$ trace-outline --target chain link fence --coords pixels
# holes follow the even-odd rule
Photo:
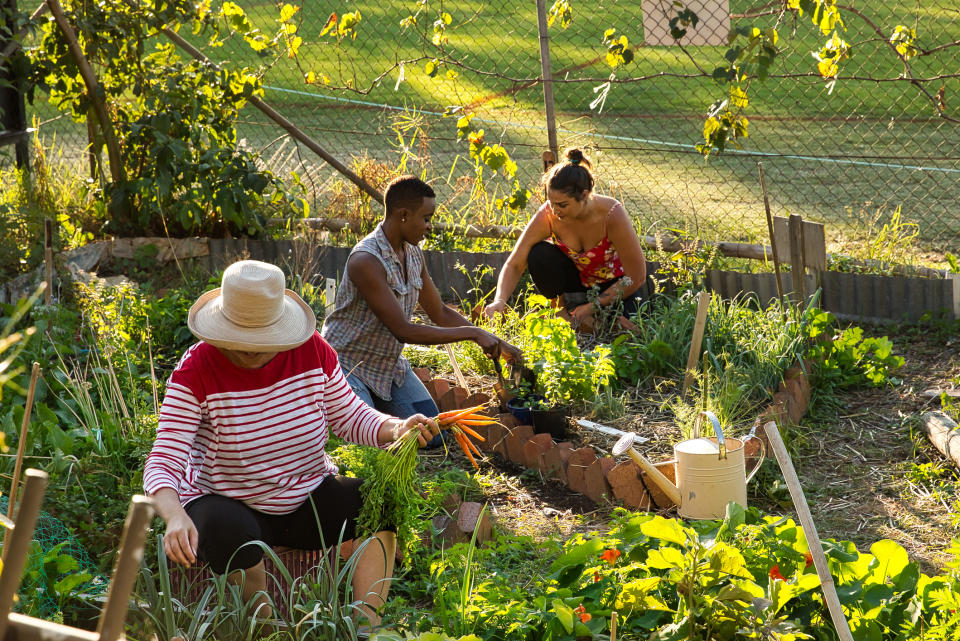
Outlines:
[[[582,146],[595,161],[601,191],[622,199],[645,234],[674,229],[705,240],[763,241],[766,228],[756,162],[763,161],[773,212],[825,223],[831,250],[875,236],[899,208],[903,220],[916,224],[924,250],[956,251],[960,230],[956,209],[960,196],[960,122],[937,114],[957,114],[960,84],[960,11],[952,0],[899,0],[840,8],[851,53],[831,91],[821,77],[811,52],[820,50],[826,38],[808,16],[781,12],[781,3],[752,0],[688,0],[685,5],[699,17],[678,45],[669,34],[669,21],[680,10],[672,0],[570,2],[569,24],[564,23],[566,3],[546,0],[545,11],[556,16],[548,30],[554,114],[559,147]],[[205,47],[201,35],[193,39],[215,62],[264,68],[265,99],[314,139],[376,185],[399,167],[431,177],[453,214],[470,222],[503,223],[518,219],[472,199],[474,172],[466,141],[457,141],[457,116],[473,112],[473,128],[484,128],[485,142],[503,144],[517,164],[517,179],[535,193],[527,213],[541,197],[536,187],[548,138],[536,0],[471,2],[396,0],[302,3],[295,18],[302,42],[296,56],[263,61],[236,37],[218,48]],[[749,134],[741,146],[704,158],[696,149],[711,102],[726,98],[727,87],[711,80],[713,69],[723,65],[730,28],[778,26],[781,51],[766,82],[752,81],[749,90]],[[246,145],[260,151],[267,166],[282,175],[295,171],[310,191],[313,216],[338,216],[349,208],[351,189],[328,167],[259,112],[248,107],[239,126]],[[44,139],[62,144],[65,155],[82,158],[86,130],[44,106],[35,106]],[[907,72],[888,42],[897,24],[915,30],[918,53]],[[275,30],[278,4],[246,0],[239,3],[264,31]],[[626,37],[633,59],[613,69],[606,60],[605,31]],[[344,16],[360,12],[352,32],[337,35]],[[487,189],[509,193],[507,180],[487,177]],[[443,116],[453,106],[461,108],[454,117]],[[323,33],[334,13],[334,27]]]

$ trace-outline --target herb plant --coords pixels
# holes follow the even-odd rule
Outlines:
[[[530,360],[527,364],[536,371],[539,390],[552,405],[576,405],[583,404],[595,398],[600,390],[609,383],[615,372],[609,346],[601,345],[589,351],[581,351],[577,344],[576,334],[568,322],[556,316],[544,297],[536,295],[527,299],[532,308],[525,318],[523,334],[525,352]]]
[[[357,534],[359,538],[366,538],[385,529],[392,528],[396,530],[401,548],[405,547],[415,540],[417,535],[415,523],[423,500],[416,489],[417,482],[416,473],[419,430],[410,430],[403,435],[385,451],[368,448],[370,455],[363,466],[364,482],[361,488],[363,504],[357,523]]]

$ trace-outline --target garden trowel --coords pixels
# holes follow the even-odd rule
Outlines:
[[[503,367],[501,363],[499,346],[493,357],[494,368],[498,379],[493,386],[503,404],[513,398],[515,390],[525,389],[529,391],[536,391],[537,381],[536,371],[525,366],[522,361],[510,363],[509,385],[504,374]]]

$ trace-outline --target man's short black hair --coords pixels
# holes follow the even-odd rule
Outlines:
[[[406,209],[412,211],[420,207],[424,198],[436,198],[433,188],[422,180],[412,175],[396,177],[387,185],[384,195],[385,209],[388,216],[401,209]]]

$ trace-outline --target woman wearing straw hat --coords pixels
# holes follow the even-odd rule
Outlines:
[[[200,341],[186,351],[170,378],[160,414],[156,440],[145,464],[144,486],[167,525],[163,546],[168,557],[187,567],[200,559],[237,582],[245,570],[243,594],[248,599],[267,587],[261,548],[247,543],[253,541],[301,549],[319,549],[342,538],[341,555],[347,557],[354,550],[355,522],[361,506],[359,480],[340,476],[324,450],[330,432],[353,443],[384,447],[412,428],[419,430],[421,445],[438,433],[435,422],[420,414],[401,420],[371,409],[352,392],[338,364],[336,352],[319,336],[313,311],[296,293],[286,289],[283,271],[267,263],[246,260],[231,264],[223,274],[222,287],[201,295],[189,312],[188,327]],[[380,622],[376,610],[386,599],[395,551],[395,535],[380,531],[360,554],[353,579],[354,592],[364,601],[367,618],[373,626]]]

